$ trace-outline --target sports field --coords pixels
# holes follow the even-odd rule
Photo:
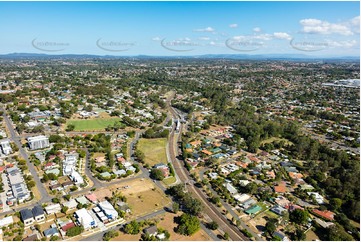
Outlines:
[[[149,139],[145,139],[141,138],[138,142],[137,148],[144,153],[145,157],[144,161],[151,166],[156,165],[154,164],[162,163],[167,164],[166,149],[167,139],[165,138]]]
[[[74,131],[101,131],[103,130],[110,125],[114,125],[115,121],[116,122],[121,120],[118,118],[95,118],[97,119],[93,119],[81,120],[77,119],[69,120],[67,121],[67,125],[71,124],[75,125],[75,127]]]

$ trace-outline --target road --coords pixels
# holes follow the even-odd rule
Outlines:
[[[244,228],[253,235],[254,238],[259,241],[262,241],[263,239],[259,237],[257,233],[256,233],[252,230],[240,219],[239,218],[240,224],[240,226]],[[221,203],[227,210],[234,218],[238,218],[238,215],[233,211],[231,206],[228,203],[224,202],[221,198]],[[211,185],[206,186],[209,188],[213,195],[218,196],[217,192],[212,189]],[[205,170],[202,170],[200,173],[200,179],[203,180],[203,177]]]
[[[41,182],[39,176],[38,176],[34,166],[30,161],[29,157],[26,151],[22,146],[20,137],[16,132],[12,123],[6,113],[5,109],[2,106],[0,109],[3,113],[3,118],[10,133],[10,135],[9,139],[13,141],[19,149],[19,152],[21,156],[25,159],[27,166],[35,182],[37,190],[38,190],[41,196],[41,199],[39,200],[39,204],[47,202],[51,200],[52,196],[50,196]]]
[[[231,239],[236,241],[243,240],[249,240],[238,228],[231,224],[215,206],[209,202],[207,197],[203,193],[201,190],[190,184],[191,185],[186,185],[189,193],[190,192],[197,198],[201,201],[204,207],[204,211],[213,221],[217,222],[222,230],[228,233]],[[178,154],[177,149],[178,151],[178,145],[177,143],[180,137],[179,136],[182,132],[182,124],[178,135],[175,133],[174,129],[172,130],[169,141],[170,143],[170,147],[174,147],[170,151],[170,155],[174,165],[175,170],[178,174],[179,177],[182,182],[188,183],[188,181],[192,180],[187,171],[180,161],[176,158]],[[167,105],[174,118],[174,119],[178,119],[178,115],[170,105],[170,102],[167,102]]]

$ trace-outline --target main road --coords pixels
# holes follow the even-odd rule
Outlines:
[[[223,215],[213,204],[209,202],[207,198],[202,191],[191,184],[187,186],[188,191],[190,192],[201,201],[204,207],[204,212],[214,221],[218,223],[222,230],[228,233],[231,239],[236,241],[243,240],[251,240],[245,236],[238,228],[233,225],[231,225],[229,221]],[[175,170],[178,174],[180,180],[186,183],[193,179],[189,175],[187,170],[185,168],[177,158],[178,152],[177,153],[178,145],[179,134],[181,134],[183,125],[182,124],[178,134],[175,133],[175,130],[172,130],[169,140],[171,149],[169,150],[171,158],[174,162],[173,163]],[[174,119],[179,119],[178,115],[175,111],[171,106],[168,100],[167,105],[169,109],[172,114]]]

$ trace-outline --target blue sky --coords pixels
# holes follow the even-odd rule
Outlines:
[[[359,28],[360,2],[354,2],[0,2],[0,33],[0,54],[6,54],[15,52],[65,54],[136,55],[187,55],[210,54],[302,54],[320,56],[359,56],[360,37]]]

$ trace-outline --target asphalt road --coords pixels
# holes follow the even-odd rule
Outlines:
[[[30,162],[29,157],[26,151],[22,146],[20,137],[16,132],[14,128],[12,123],[6,113],[5,108],[1,107],[0,111],[3,111],[3,118],[5,122],[10,133],[10,135],[9,139],[13,141],[17,146],[19,148],[19,152],[21,156],[25,159],[27,166],[32,176],[38,190],[41,196],[41,199],[39,200],[39,204],[47,202],[51,200],[52,196],[50,196],[41,182],[39,176],[38,176],[36,171],[34,165]]]

